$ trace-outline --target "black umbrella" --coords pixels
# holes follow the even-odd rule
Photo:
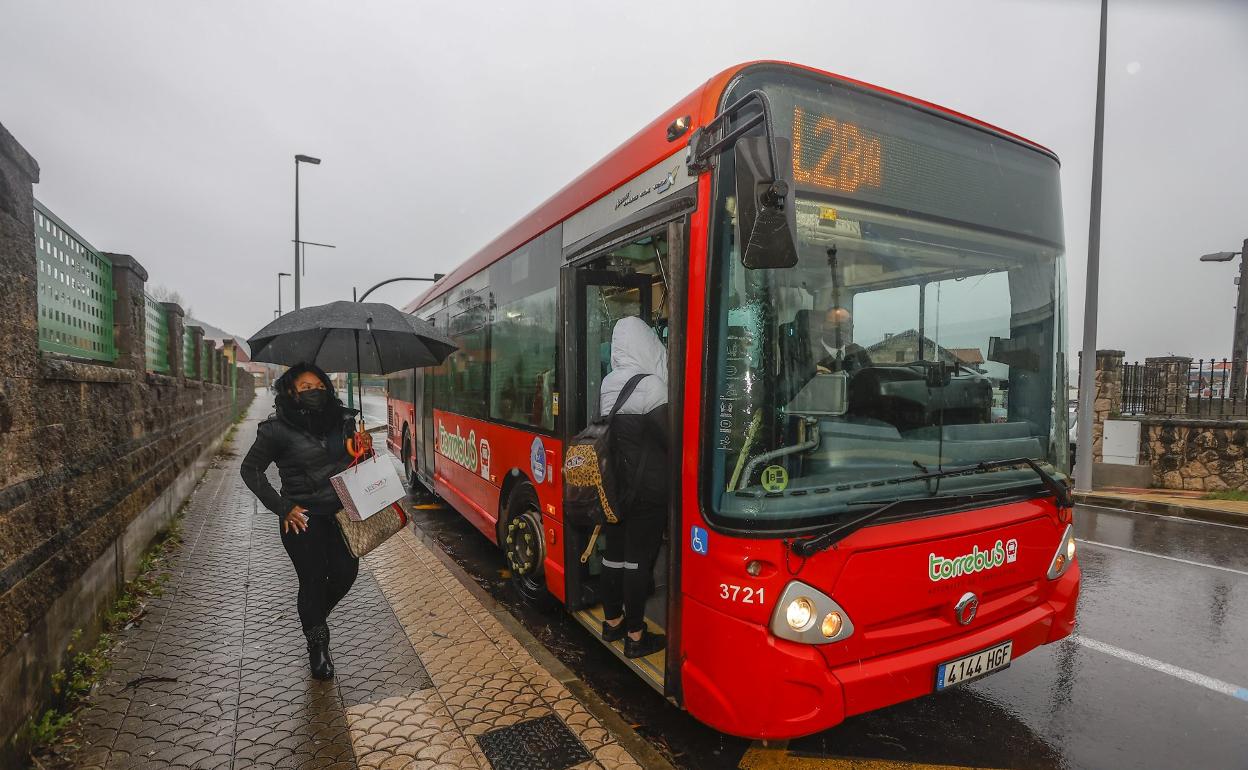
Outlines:
[[[427,323],[388,304],[336,301],[324,305],[305,307],[288,313],[271,322],[249,339],[252,360],[291,366],[302,362],[313,363],[326,371],[383,374],[440,364],[456,347],[450,340]]]

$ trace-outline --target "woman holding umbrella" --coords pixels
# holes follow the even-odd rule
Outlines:
[[[353,448],[356,453],[369,451],[372,445],[370,434],[355,431],[355,410],[346,409],[339,400],[326,373],[313,364],[301,363],[288,370],[274,385],[276,413],[259,424],[256,439],[240,466],[243,480],[264,506],[279,517],[282,543],[298,575],[298,612],[307,643],[311,672],[316,679],[332,679],[334,670],[329,648],[328,615],[349,590],[357,577],[359,561],[348,551],[333,514],[343,506],[329,479],[351,465]],[[280,494],[269,482],[265,470],[276,462],[281,480]]]
[[[457,347],[428,324],[384,303],[336,302],[294,310],[272,321],[248,340],[252,360],[292,366],[275,384],[277,413],[259,425],[256,441],[241,465],[244,481],[265,506],[280,517],[282,541],[299,578],[298,610],[308,645],[312,675],[323,680],[334,676],[326,617],[349,590],[357,575],[358,561],[348,549],[334,514],[343,506],[330,480],[349,466],[353,456],[372,449],[371,436],[355,427],[356,411],[345,408],[337,398],[325,370],[383,374],[441,363]],[[278,494],[269,483],[264,472],[274,462],[278,467],[283,489]]]

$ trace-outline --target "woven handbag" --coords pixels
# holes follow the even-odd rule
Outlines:
[[[344,510],[340,509],[335,515],[342,536],[350,553],[357,558],[362,557],[373,550],[406,526],[407,517],[400,504],[396,503],[363,520],[355,520]]]

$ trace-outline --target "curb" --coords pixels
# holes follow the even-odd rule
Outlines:
[[[446,553],[435,539],[411,522],[409,526],[417,538],[430,549],[444,566],[522,646],[528,653],[571,693],[616,738],[617,742],[644,767],[660,770],[675,770],[668,760],[643,738],[586,683],[549,651],[504,607],[491,596],[458,564]]]
[[[1077,504],[1102,507],[1203,522],[1248,527],[1248,515],[1224,510],[1181,504],[1121,497],[1094,493],[1075,493],[1074,498]]]

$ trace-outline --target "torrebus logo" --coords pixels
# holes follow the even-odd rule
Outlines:
[[[972,574],[1002,566],[1007,560],[1006,545],[1002,540],[998,540],[990,550],[981,550],[975,545],[971,553],[949,559],[933,553],[929,554],[929,579],[934,582]]]
[[[475,431],[470,431],[466,439],[461,435],[457,425],[454,434],[448,431],[440,419],[438,425],[438,451],[452,461],[472,471],[477,473],[479,461]]]

